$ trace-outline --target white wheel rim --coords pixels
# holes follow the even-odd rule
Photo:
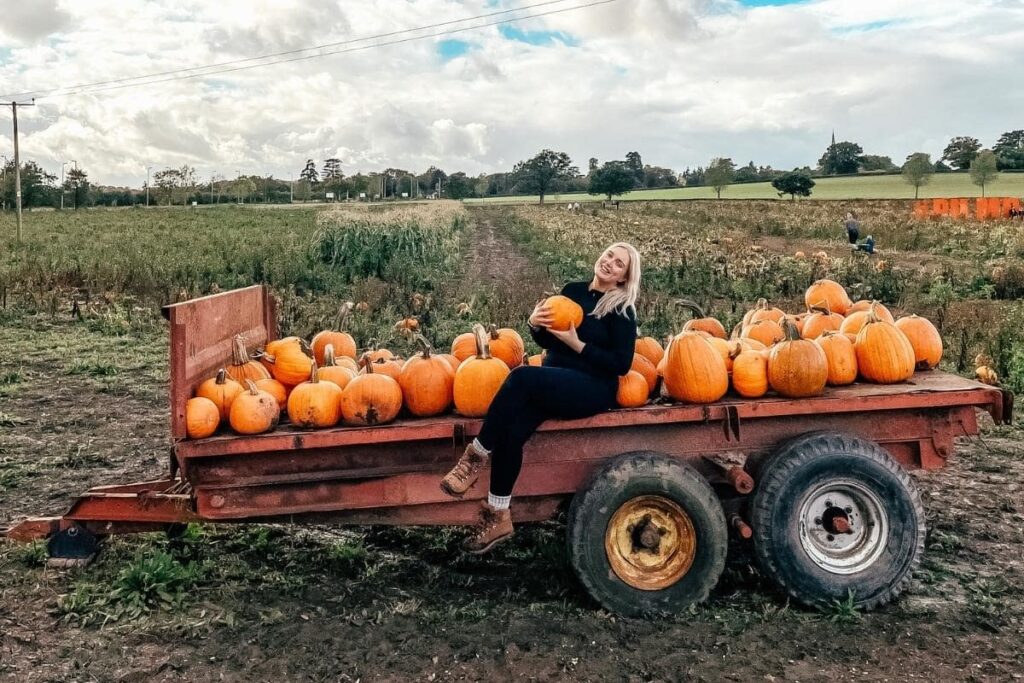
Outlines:
[[[846,575],[858,573],[871,567],[884,551],[889,533],[889,522],[884,506],[876,494],[856,481],[840,479],[820,485],[804,497],[799,514],[800,540],[803,550],[816,566],[833,574]]]

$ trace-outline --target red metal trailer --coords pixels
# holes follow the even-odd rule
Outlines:
[[[550,519],[568,506],[567,533],[570,559],[586,589],[605,607],[626,614],[670,612],[705,598],[723,569],[730,526],[738,537],[752,540],[761,568],[795,598],[811,605],[851,595],[863,609],[885,604],[905,587],[923,549],[925,527],[920,498],[906,469],[942,467],[953,453],[955,437],[978,433],[976,410],[987,410],[998,424],[1010,420],[1012,394],[943,372],[926,372],[901,385],[852,385],[809,399],[742,399],[731,395],[711,405],[662,404],[607,412],[588,419],[545,422],[527,445],[522,473],[514,492],[513,515],[517,523]],[[94,555],[100,538],[110,534],[174,529],[187,522],[330,521],[349,524],[455,525],[473,522],[486,491],[487,475],[460,500],[451,499],[439,489],[439,480],[478,431],[482,421],[453,415],[426,419],[401,419],[389,425],[305,431],[286,425],[257,437],[222,434],[201,440],[185,439],[184,410],[195,386],[230,359],[232,338],[240,333],[251,350],[277,337],[273,300],[265,286],[255,286],[168,306],[164,313],[170,323],[171,458],[168,475],[158,480],[94,488],[81,495],[64,516],[23,520],[0,532],[12,540],[48,539],[51,557],[82,558]]]

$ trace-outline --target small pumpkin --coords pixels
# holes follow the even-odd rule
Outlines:
[[[707,316],[703,310],[697,303],[690,300],[678,300],[677,303],[693,312],[694,318],[686,322],[683,327],[683,331],[702,331],[706,332],[712,336],[722,339],[727,339],[727,334],[722,322],[712,317]]]
[[[521,365],[525,349],[525,345],[521,336],[514,330],[510,328],[498,328],[491,324],[488,328],[488,342],[491,354],[503,361],[512,369]]]
[[[481,324],[475,324],[473,328],[477,346],[477,354],[463,361],[455,374],[453,394],[456,411],[462,415],[469,417],[483,417],[510,371],[504,362],[491,356],[489,351],[486,332]]]
[[[319,366],[325,366],[325,350],[328,345],[332,346],[336,357],[348,357],[354,360],[357,354],[356,342],[350,333],[341,331],[348,316],[355,305],[350,301],[344,303],[341,307],[333,330],[324,330],[317,333],[312,339],[310,344],[313,355]]]
[[[365,374],[361,374],[352,380],[341,393],[340,409],[346,423],[360,425],[372,425],[389,423],[396,418],[401,409],[403,401],[402,389],[397,381],[388,375],[377,373],[374,364],[365,355],[362,363]]]
[[[769,353],[768,362],[768,378],[770,387],[780,395],[791,398],[801,398],[821,395],[824,391],[828,375],[828,365],[824,351],[812,341],[801,338],[795,326],[787,321],[785,325],[785,339],[776,344]]]
[[[393,356],[389,358],[380,357],[376,360],[371,359],[369,353],[364,354],[364,359],[368,361],[368,364],[363,364],[359,374],[366,374],[370,371],[367,366],[372,366],[372,373],[389,376],[397,382],[401,373],[403,361]]]
[[[246,380],[246,389],[233,402],[230,410],[229,421],[233,430],[240,434],[250,435],[263,433],[271,430],[278,425],[280,414],[280,408],[275,397],[264,391],[259,390],[255,382],[251,380]]]
[[[333,382],[321,382],[315,360],[310,361],[309,380],[296,385],[288,397],[287,410],[291,423],[299,427],[310,428],[322,428],[335,426],[341,417],[340,404],[342,390]]]
[[[902,382],[913,376],[915,365],[915,357],[914,350],[906,335],[893,324],[881,319],[873,306],[868,313],[868,320],[857,335],[855,346],[859,373],[867,381],[882,384]]]
[[[925,318],[914,315],[909,315],[901,318],[895,322],[895,326],[906,335],[914,350],[915,356],[915,365],[917,370],[927,370],[934,369],[940,362],[943,351],[943,342],[941,336],[933,324]]]
[[[749,319],[748,324],[764,320],[769,320],[781,324],[782,317],[786,314],[782,310],[776,307],[770,306],[766,299],[762,298],[751,314]]]
[[[745,326],[742,333],[742,337],[755,340],[769,347],[785,338],[785,334],[781,326],[775,321],[765,319],[753,322]]]
[[[824,331],[839,331],[844,319],[840,314],[830,312],[827,303],[823,306],[815,306],[811,308],[809,314],[804,321],[803,329],[801,331],[801,336],[806,339],[815,339],[821,335]]]
[[[664,383],[668,394],[674,399],[694,403],[710,403],[718,400],[728,391],[728,374],[725,363],[720,354],[705,337],[696,332],[685,331],[674,337],[666,352],[664,371]]]
[[[651,362],[648,358],[638,353],[634,353],[630,371],[639,373],[645,380],[648,386],[648,394],[654,391],[657,385],[658,377],[657,366]]]
[[[301,343],[289,343],[270,347],[269,345],[263,356],[263,361],[269,364],[271,375],[283,384],[290,386],[296,386],[310,379],[310,369],[313,358],[306,354]]]
[[[876,311],[881,319],[891,323],[895,322],[894,318],[888,308],[879,302],[870,300],[859,300],[853,304],[847,313],[847,315],[861,311],[866,312],[870,310],[872,303],[876,303],[877,307]]]
[[[631,370],[626,373],[628,374],[619,377],[616,398],[618,405],[625,408],[631,408],[646,405],[650,391],[647,380],[638,372]]]
[[[664,354],[664,350],[661,344],[655,338],[646,336],[638,336],[635,342],[634,348],[635,352],[643,356],[649,360],[656,366],[659,364]]]
[[[396,356],[391,351],[384,347],[380,347],[375,339],[371,339],[369,349],[361,356],[368,359],[371,363],[375,363],[379,361],[385,361],[396,360]]]
[[[318,368],[319,376],[319,380],[332,382],[342,389],[355,377],[355,373],[348,368],[337,364],[333,344],[326,344],[323,350],[324,364]]]
[[[578,328],[583,322],[584,315],[582,307],[571,299],[563,295],[554,295],[546,299],[545,303],[550,309],[552,317],[552,322],[549,329],[561,331],[567,331],[570,327],[574,327]]]
[[[473,332],[467,332],[456,336],[452,343],[451,350],[451,354],[458,359],[460,363],[477,354],[477,344],[475,336]]]
[[[226,369],[228,376],[243,386],[246,380],[256,381],[270,377],[270,373],[266,367],[257,361],[250,359],[245,347],[244,338],[240,335],[236,335],[232,341],[232,363]]]
[[[813,283],[805,292],[805,303],[808,308],[819,306],[825,306],[832,312],[845,316],[853,304],[844,287],[839,283],[829,279],[822,279]]]
[[[433,348],[422,335],[416,335],[415,340],[423,350],[407,360],[401,370],[399,381],[405,404],[413,415],[423,417],[441,414],[449,408],[453,400],[453,389],[455,372],[448,361],[442,356],[433,354]]]
[[[850,341],[849,337],[841,332],[829,330],[824,332],[814,341],[822,350],[825,354],[828,367],[827,384],[831,386],[843,386],[855,382],[858,372],[857,360],[854,343]]]
[[[737,393],[746,398],[757,398],[765,395],[769,387],[768,376],[768,352],[764,350],[743,350],[733,359],[732,374],[732,384]]]
[[[258,389],[267,393],[274,397],[278,404],[281,412],[285,412],[287,408],[288,388],[273,378],[268,378],[255,381]]]
[[[217,372],[216,376],[201,383],[196,391],[196,396],[206,398],[212,401],[218,409],[222,421],[228,420],[231,403],[242,390],[241,384],[229,378],[225,369],[221,368]]]
[[[196,439],[206,438],[215,433],[220,423],[221,415],[219,408],[213,401],[206,397],[198,396],[188,400],[186,404],[185,416],[186,432],[189,438]]]

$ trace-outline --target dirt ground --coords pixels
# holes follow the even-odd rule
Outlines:
[[[707,603],[666,621],[622,619],[603,611],[585,595],[566,564],[561,520],[519,529],[516,539],[481,559],[459,552],[460,530],[262,526],[202,528],[173,546],[161,534],[111,539],[96,563],[87,569],[59,570],[42,567],[39,547],[0,544],[0,681],[340,681],[475,680],[714,681],[1004,681],[1024,679],[1024,452],[1019,429],[986,425],[981,438],[963,439],[946,469],[916,476],[930,518],[926,555],[910,589],[898,602],[872,614],[818,613],[792,605],[758,574],[742,544],[732,548],[727,570]],[[164,472],[167,452],[166,337],[159,324],[120,337],[61,313],[53,317],[0,316],[0,343],[8,352],[0,358],[0,524],[23,515],[56,514],[88,486],[159,476]],[[124,570],[166,553],[198,568],[182,599],[130,619],[118,613],[109,600],[129,583]],[[475,278],[491,273],[502,287],[501,273],[530,266],[490,223],[483,225],[471,263]]]

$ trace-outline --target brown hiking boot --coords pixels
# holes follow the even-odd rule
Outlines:
[[[489,457],[479,455],[470,443],[455,466],[445,475],[440,484],[441,489],[450,496],[462,496],[478,479],[480,470],[488,464]]]
[[[471,535],[463,541],[462,547],[466,551],[473,554],[482,554],[487,552],[499,543],[511,537],[513,533],[511,514],[509,509],[496,510],[485,502],[481,509],[480,518]]]

